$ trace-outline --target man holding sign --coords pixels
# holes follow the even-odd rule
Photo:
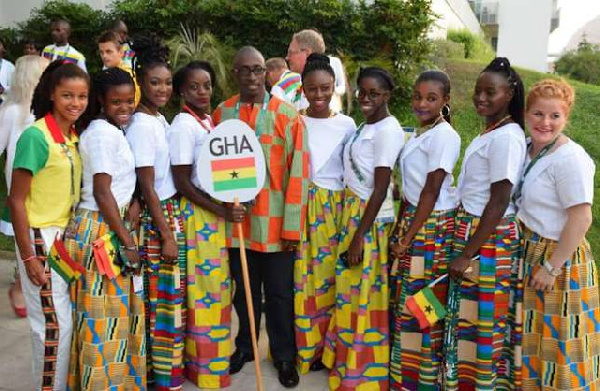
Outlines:
[[[261,307],[263,285],[266,299],[266,322],[270,351],[279,374],[279,380],[284,387],[295,387],[299,381],[295,363],[293,276],[294,250],[301,240],[305,219],[309,180],[309,155],[306,132],[302,121],[295,108],[276,97],[270,96],[265,89],[265,63],[262,54],[252,46],[240,48],[234,59],[234,73],[239,89],[239,94],[220,104],[212,116],[216,124],[229,119],[238,119],[248,124],[254,131],[258,138],[265,157],[267,172],[265,183],[250,209],[243,225],[254,309]],[[237,286],[233,302],[240,321],[239,333],[236,338],[236,350],[231,359],[231,374],[239,372],[245,363],[254,360],[248,314],[243,287],[238,237],[229,224],[228,231],[231,271]],[[223,169],[230,177],[223,174],[221,186],[239,186],[253,179],[252,162],[223,162]],[[260,311],[256,310],[255,322],[258,331],[260,322]],[[236,178],[231,178],[231,168],[235,168]],[[243,148],[244,142],[237,142],[236,147]]]

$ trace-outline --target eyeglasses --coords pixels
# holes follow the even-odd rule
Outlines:
[[[293,51],[294,50],[288,50],[287,55],[288,58],[292,56],[300,53],[307,50],[308,49],[304,48],[302,49],[297,50]]]
[[[367,92],[363,90],[359,89],[355,93],[356,98],[360,99],[365,97],[365,96],[370,100],[372,101],[377,99],[384,94],[375,91],[371,91]]]
[[[246,66],[242,66],[242,67],[233,69],[235,70],[233,71],[243,77],[247,77],[248,76],[252,73],[257,76],[263,75],[266,71],[266,68],[260,66],[256,66],[252,68]]]

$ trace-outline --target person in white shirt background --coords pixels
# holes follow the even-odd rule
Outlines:
[[[356,124],[352,118],[334,111],[329,106],[334,93],[335,73],[329,63],[329,57],[313,53],[308,58],[302,74],[303,91],[309,103],[309,108],[300,111],[306,126],[310,153],[311,181],[308,194],[307,230],[294,265],[295,321],[296,344],[298,352],[300,373],[305,374],[310,370],[320,370],[324,369],[321,359],[326,334],[335,304],[335,267],[343,205],[344,184],[343,147],[356,131]]]
[[[51,34],[54,43],[45,47],[42,52],[42,56],[49,59],[51,61],[61,60],[78,65],[82,70],[87,72],[85,57],[69,43],[69,40],[71,32],[71,27],[69,22],[63,19],[56,19],[51,24]]]
[[[524,114],[524,87],[521,79],[508,60],[500,57],[493,60],[479,75],[474,89],[473,100],[478,116],[485,118],[486,128],[466,147],[458,183],[461,204],[456,216],[453,258],[448,267],[451,278],[445,327],[444,355],[446,360],[446,390],[452,391],[462,389],[510,390],[520,377],[522,274],[520,263],[520,228],[516,219],[516,208],[510,198],[519,182],[525,157]]]
[[[17,60],[11,83],[13,87],[9,96],[0,107],[0,155],[6,150],[5,180],[6,179],[7,192],[10,192],[12,168],[17,141],[22,133],[34,120],[30,107],[34,91],[44,70],[49,62],[45,59],[38,56],[29,55],[21,57]],[[8,290],[11,306],[18,317],[25,318],[27,313],[19,276],[18,269],[15,269],[15,281]],[[5,206],[0,223],[0,233],[9,236],[14,236],[8,208]]]
[[[518,217],[524,226],[523,359],[523,389],[550,390],[589,389],[600,386],[600,375],[593,369],[600,358],[600,331],[597,325],[600,320],[600,304],[597,267],[585,236],[592,222],[592,207],[594,187],[595,164],[583,148],[568,137],[564,132],[575,97],[573,88],[563,80],[546,79],[534,84],[528,95],[525,116],[530,137],[525,168],[517,195]]]
[[[393,268],[393,305],[392,311],[394,319],[392,358],[390,365],[391,377],[390,388],[394,390],[414,389],[418,386],[443,387],[438,382],[442,359],[443,321],[422,330],[416,318],[405,307],[407,298],[413,295],[447,273],[447,265],[452,255],[452,247],[454,236],[454,223],[458,198],[453,183],[453,171],[460,155],[461,139],[450,123],[450,97],[451,87],[448,75],[441,71],[432,70],[421,73],[413,87],[412,108],[420,124],[416,137],[411,138],[404,147],[400,159],[403,200],[394,234],[390,240],[391,255],[396,257],[397,268]],[[447,292],[447,278],[436,283],[436,292]]]
[[[14,64],[7,60],[3,58],[6,51],[4,42],[0,39],[0,105],[4,99],[5,100],[10,88],[11,83],[12,75],[15,69]]]
[[[388,103],[394,89],[393,79],[386,70],[376,67],[369,67],[361,70],[358,77],[358,102],[366,122],[360,125],[344,149],[344,181],[346,186],[336,269],[335,289],[337,301],[326,339],[322,362],[331,369],[329,384],[331,389],[363,389],[384,390],[389,388],[389,331],[388,236],[395,218],[390,180],[405,139],[403,130],[396,118],[389,113]],[[365,341],[378,341],[374,345]]]

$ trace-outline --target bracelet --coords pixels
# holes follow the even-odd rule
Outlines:
[[[138,247],[136,245],[130,246],[125,246],[121,245],[120,247],[125,250],[128,251],[138,251]]]
[[[37,255],[32,255],[24,259],[22,259],[23,264],[24,263],[26,263],[32,260],[37,258]]]
[[[408,248],[410,246],[410,242],[407,244],[402,243],[402,240],[405,238],[403,237],[399,239],[398,244],[400,246],[404,248]]]

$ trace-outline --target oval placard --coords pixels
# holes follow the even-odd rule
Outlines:
[[[198,178],[201,185],[213,198],[225,202],[234,202],[235,198],[242,202],[250,201],[254,199],[262,188],[265,180],[266,170],[264,155],[259,142],[253,130],[245,123],[236,119],[231,119],[223,122],[213,129],[207,137],[200,151]]]

